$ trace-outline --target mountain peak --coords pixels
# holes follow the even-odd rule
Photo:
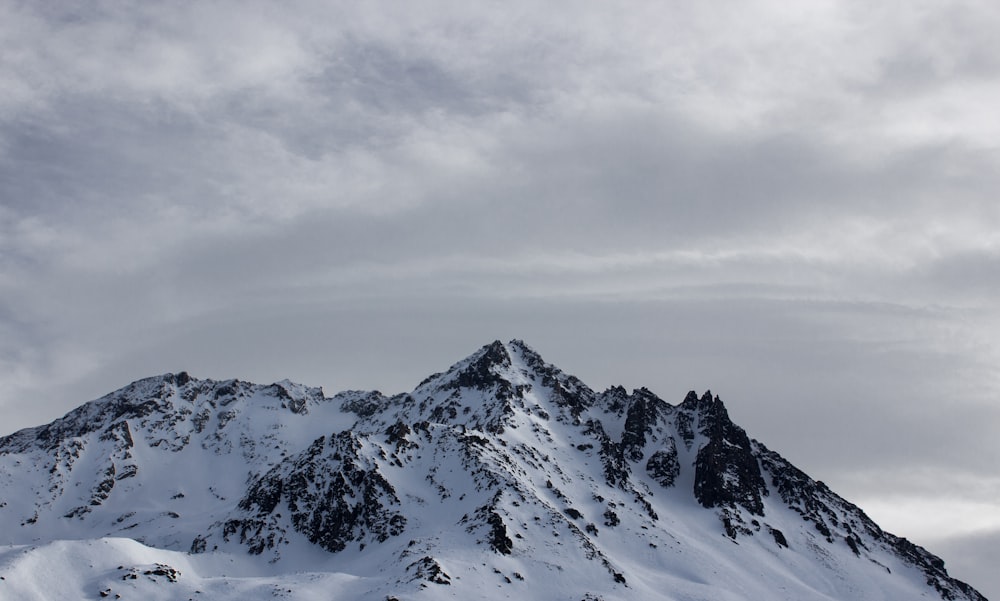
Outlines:
[[[417,395],[432,390],[469,388],[483,390],[503,379],[502,373],[511,366],[511,357],[505,345],[501,341],[497,340],[482,347],[464,359],[452,365],[448,370],[433,375],[422,381],[413,394]]]
[[[516,383],[524,379],[570,377],[554,366],[545,362],[539,354],[522,340],[514,339],[507,343],[497,340],[485,345],[464,359],[452,365],[448,370],[433,375],[423,381],[413,393],[417,394],[427,388],[447,388],[451,389],[466,388],[484,390],[501,382]]]
[[[548,415],[554,411],[561,415],[563,407],[576,407],[570,410],[575,419],[584,405],[591,403],[594,395],[583,383],[544,361],[539,354],[522,341],[514,340],[506,344],[498,340],[482,347],[444,372],[433,375],[422,382],[402,403],[400,417],[464,426],[496,433],[502,433],[516,413]]]

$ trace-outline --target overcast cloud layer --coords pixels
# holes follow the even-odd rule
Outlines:
[[[1000,579],[986,561],[1000,545],[1000,308],[1000,112],[1000,4],[993,2],[681,2],[505,3],[479,7],[457,2],[382,3],[146,2],[46,3],[0,0],[0,424],[4,433],[43,422],[140,377],[186,369],[198,378],[291,379],[334,391],[353,388],[401,392],[494,339],[523,338],[546,358],[597,388],[647,386],[670,402],[711,387],[748,432],[864,508],[883,526],[928,547],[987,596],[1000,597]]]

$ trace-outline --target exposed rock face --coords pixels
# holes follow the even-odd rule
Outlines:
[[[465,388],[483,391],[488,389],[499,390],[498,399],[513,393],[511,383],[500,375],[504,368],[509,368],[511,364],[511,358],[504,345],[497,341],[482,349],[476,358],[457,371],[454,376],[446,380],[443,386],[447,388],[458,390]]]
[[[635,462],[640,461],[643,457],[643,452],[648,438],[656,441],[656,433],[671,414],[673,408],[644,388],[636,391],[628,401],[628,408],[621,443],[623,456],[630,461]]]
[[[400,502],[392,486],[378,470],[377,465],[361,453],[362,442],[350,432],[343,432],[334,436],[317,438],[302,454],[288,458],[251,483],[247,493],[237,505],[248,517],[227,520],[223,532],[224,539],[239,534],[239,542],[247,545],[252,553],[258,554],[283,542],[285,531],[275,510],[286,510],[293,529],[302,534],[311,542],[331,552],[341,551],[351,542],[384,541],[403,532],[407,520],[400,512]]]
[[[678,454],[676,446],[672,438],[667,438],[667,448],[655,452],[649,459],[646,464],[646,470],[649,476],[654,479],[657,483],[664,487],[669,487],[673,485],[680,471],[680,464],[678,460]]]
[[[708,440],[697,452],[694,495],[702,505],[708,508],[714,507],[743,508],[755,515],[763,515],[763,496],[768,494],[757,460],[752,451],[749,439],[743,429],[732,423],[721,400],[707,392],[702,398],[692,403],[689,397],[684,404],[694,404],[693,408],[682,405],[682,409],[690,409],[700,417],[700,434]]]
[[[79,408],[52,423],[0,438],[0,531],[19,544],[50,531],[71,538],[86,529],[195,553],[237,549],[281,563],[288,548],[322,549],[339,557],[381,557],[391,583],[454,588],[461,578],[454,566],[489,564],[492,576],[509,585],[590,564],[615,597],[631,596],[648,576],[680,561],[691,548],[722,542],[735,549],[765,547],[768,557],[791,558],[776,578],[801,587],[791,568],[810,561],[835,575],[862,571],[866,582],[913,573],[919,586],[944,599],[983,599],[973,588],[949,577],[941,560],[906,540],[884,532],[858,509],[756,441],[730,419],[723,402],[708,391],[672,406],[645,388],[629,392],[618,386],[599,393],[547,362],[521,341],[495,342],[421,383],[410,393],[386,396],[376,391],[348,391],[327,399],[320,390],[285,381],[265,386],[236,381],[198,380],[183,372],[140,381]],[[830,594],[864,596],[866,585],[849,582]],[[686,567],[698,579],[710,578],[702,561]],[[817,580],[817,591],[841,576]],[[712,540],[692,544],[692,531]]]

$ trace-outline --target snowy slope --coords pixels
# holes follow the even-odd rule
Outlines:
[[[77,409],[58,421],[0,439],[0,546],[0,599],[103,598],[269,598],[434,599],[445,598],[746,600],[755,599],[983,599],[972,587],[948,577],[940,558],[881,529],[862,512],[733,425],[719,398],[691,393],[678,405],[668,404],[646,389],[595,391],[546,362],[522,342],[494,342],[405,394],[387,397],[377,392],[344,392],[327,399],[320,390],[285,382],[264,386],[235,381],[196,380],[183,373],[145,379]],[[53,581],[39,577],[55,569],[64,576]]]

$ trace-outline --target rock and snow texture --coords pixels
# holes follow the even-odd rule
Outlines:
[[[674,406],[645,389],[595,391],[546,362],[521,341],[494,342],[403,395],[352,391],[325,398],[321,390],[284,381],[266,386],[237,381],[197,380],[183,373],[145,379],[77,409],[53,423],[0,438],[0,599],[108,598],[301,599],[489,599],[839,600],[984,599],[972,587],[949,577],[941,560],[908,541],[883,531],[861,511],[757,441],[731,421],[719,397],[692,393]]]

